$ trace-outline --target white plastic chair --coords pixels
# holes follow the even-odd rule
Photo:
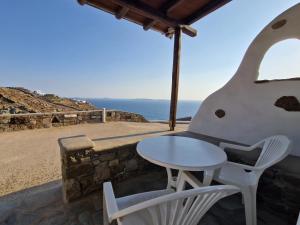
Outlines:
[[[222,198],[231,195],[240,191],[239,188],[229,185],[222,185],[198,188],[179,192],[175,192],[172,190],[164,190],[148,192],[133,195],[120,198],[115,198],[111,183],[107,181],[103,187],[104,196],[103,203],[103,224],[106,225],[117,219],[118,225],[196,225],[204,215],[210,208],[216,202]]]
[[[264,170],[275,164],[283,159],[289,154],[290,150],[290,141],[287,137],[280,135],[267,138],[257,143],[252,146],[248,147],[241,146],[227,143],[220,143],[220,147],[223,149],[227,148],[240,150],[243,151],[250,151],[255,149],[259,147],[263,147],[262,148],[260,155],[254,166],[246,165],[228,161],[215,175],[214,180],[224,184],[229,184],[237,186],[241,189],[245,206],[246,222],[247,225],[257,225],[256,206],[256,195],[259,179],[262,174]]]

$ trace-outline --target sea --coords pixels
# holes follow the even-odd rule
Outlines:
[[[170,100],[138,99],[118,99],[102,98],[104,99],[96,98],[90,98],[86,99],[81,99],[89,102],[98,108],[102,108],[119,110],[124,111],[137,113],[143,115],[146,119],[151,120],[168,120],[169,116],[170,108]],[[201,104],[201,101],[187,100],[179,100],[178,103],[177,114],[177,118],[193,117],[196,113]]]

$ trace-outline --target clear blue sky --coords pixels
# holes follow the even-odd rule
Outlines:
[[[34,90],[40,90],[47,93],[53,93],[63,96],[130,98],[144,98],[169,99],[170,95],[173,41],[154,31],[145,32],[141,27],[124,20],[117,20],[111,15],[87,6],[81,6],[74,0],[53,0],[49,1],[33,0],[2,0],[0,8],[0,86],[21,86]],[[180,99],[203,99],[223,85],[230,79],[236,70],[246,49],[258,32],[277,15],[300,1],[298,0],[233,0],[232,2],[201,20],[192,25],[198,30],[198,36],[194,38],[184,36],[182,49],[181,72],[179,95]],[[298,42],[289,43],[285,48],[278,48],[277,53],[285,56],[284,66],[290,69],[281,71],[294,75],[300,75],[300,66],[288,66],[291,59],[300,58],[300,46]],[[273,65],[277,65],[277,59],[271,57],[266,62],[266,67],[262,68],[264,73],[276,74]]]

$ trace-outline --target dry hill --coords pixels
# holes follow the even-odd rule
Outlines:
[[[43,95],[23,88],[11,87],[0,87],[0,114],[4,114],[8,113],[13,114],[25,113],[54,112],[70,111],[79,110],[79,111],[86,110],[92,110],[97,108],[88,103],[84,102],[77,101],[72,99],[59,97],[55,95],[51,94],[47,94]]]

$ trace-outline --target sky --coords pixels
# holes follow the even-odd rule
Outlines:
[[[169,99],[171,90],[173,41],[154,31],[145,31],[139,26],[124,20],[118,20],[112,15],[93,8],[89,6],[80,6],[76,0],[53,0],[49,1],[33,0],[1,0],[0,13],[0,86],[20,86],[33,90],[39,90],[45,93],[54,93],[58,95],[67,97],[124,98],[138,98]],[[197,37],[193,38],[183,35],[182,46],[179,95],[179,99],[202,100],[225,84],[235,73],[247,48],[258,33],[272,20],[283,11],[296,4],[300,0],[233,0],[233,1],[192,25],[199,31]],[[276,44],[267,54],[260,69],[260,78],[280,78],[300,76],[300,47],[299,40],[290,40],[283,43]]]

